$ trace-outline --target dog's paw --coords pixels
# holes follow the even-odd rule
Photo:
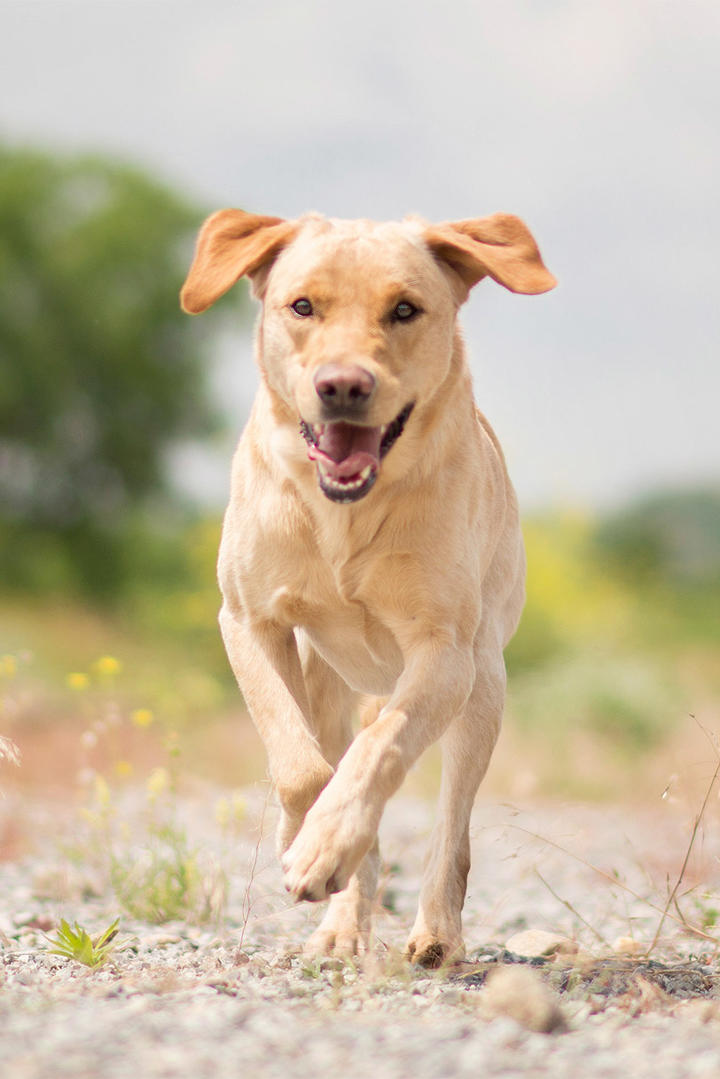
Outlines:
[[[332,956],[347,958],[364,955],[369,947],[372,923],[372,903],[366,898],[358,895],[357,879],[353,888],[353,881],[344,892],[333,897],[322,921],[307,941],[303,950],[304,954],[309,957]]]
[[[375,836],[375,829],[367,826],[361,814],[347,807],[341,812],[329,811],[321,805],[322,798],[309,812],[299,833],[282,859],[286,888],[296,901],[321,901],[346,888],[352,875],[371,846]]]
[[[346,959],[361,956],[368,950],[368,935],[364,933],[356,926],[348,926],[343,929],[333,930],[324,930],[320,926],[308,939],[303,949],[303,955],[310,958],[316,958],[330,956]]]
[[[438,935],[428,932],[410,936],[406,948],[405,955],[413,964],[430,969],[435,969],[449,963],[460,961],[464,957],[465,951],[464,944],[461,938],[455,937],[444,939]]]

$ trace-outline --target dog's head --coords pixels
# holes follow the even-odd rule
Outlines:
[[[200,232],[195,257],[180,297],[184,310],[195,315],[207,309],[243,275],[248,275],[264,309],[259,331],[260,362],[269,387],[296,416],[311,459],[315,461],[320,488],[331,501],[347,503],[362,499],[376,483],[382,460],[402,434],[413,413],[421,414],[444,382],[452,362],[456,312],[472,286],[487,275],[512,291],[530,294],[545,292],[555,285],[526,226],[516,217],[500,213],[487,218],[434,225],[415,219],[382,224],[365,221],[340,221],[309,215],[294,222],[225,209],[209,217]]]

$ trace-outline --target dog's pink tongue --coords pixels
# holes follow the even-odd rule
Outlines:
[[[377,427],[367,427],[340,421],[326,424],[319,440],[319,448],[335,462],[339,464],[356,453],[368,453],[378,461],[381,436],[381,429]]]
[[[339,421],[325,424],[317,446],[309,446],[309,456],[313,459],[322,460],[328,473],[335,478],[342,478],[354,475],[362,471],[368,465],[375,469],[379,468],[379,457],[382,432],[380,427],[368,427]]]

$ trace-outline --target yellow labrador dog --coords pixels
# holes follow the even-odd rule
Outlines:
[[[229,209],[205,221],[181,299],[187,313],[202,313],[245,274],[263,305],[255,337],[262,384],[237,451],[218,569],[224,601],[220,621],[229,658],[266,751],[282,810],[278,838],[287,889],[297,901],[331,899],[326,915],[306,946],[309,953],[357,953],[367,947],[378,872],[377,829],[386,803],[425,748],[442,737],[443,759],[440,811],[431,841],[418,912],[406,949],[413,961],[432,967],[463,954],[461,916],[469,867],[469,816],[499,731],[505,692],[504,648],[516,628],[524,598],[524,557],[516,500],[496,437],[475,405],[457,314],[471,287],[487,275],[514,292],[537,294],[555,286],[530,232],[518,218],[507,214],[434,225],[413,217],[397,223],[333,220],[312,214],[290,221]],[[360,702],[362,727],[353,738],[352,717]]]

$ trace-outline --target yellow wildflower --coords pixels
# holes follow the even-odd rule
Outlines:
[[[118,674],[122,668],[122,663],[115,657],[108,654],[97,659],[93,665],[98,674],[102,676],[111,677]]]
[[[232,825],[237,827],[243,820],[246,813],[246,804],[245,800],[239,791],[235,791],[229,798],[222,797],[215,803],[215,818],[220,827],[225,829]]]
[[[155,767],[146,781],[146,789],[152,800],[158,797],[163,791],[167,789],[170,783],[170,777],[166,768],[162,767]]]
[[[132,711],[130,718],[133,725],[140,728],[148,727],[154,721],[154,714],[150,709],[144,708],[140,708]]]
[[[133,774],[133,767],[131,762],[122,759],[115,762],[115,772],[118,777],[122,779],[127,779]]]
[[[11,678],[17,673],[18,665],[16,656],[9,654],[0,656],[0,676],[3,677]]]
[[[88,675],[82,672],[71,672],[66,675],[65,682],[70,689],[77,691],[81,691],[87,689],[90,681]]]
[[[98,805],[102,809],[106,809],[109,805],[111,801],[111,790],[103,775],[97,774],[94,781],[94,789],[95,799]]]

